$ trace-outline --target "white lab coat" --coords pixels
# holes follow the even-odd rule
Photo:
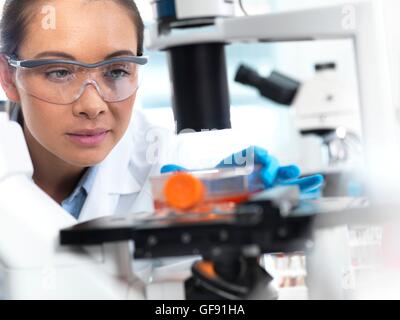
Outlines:
[[[100,165],[92,189],[89,193],[81,212],[78,222],[82,222],[106,216],[115,215],[121,215],[133,213],[153,212],[154,209],[149,176],[159,173],[160,167],[163,161],[162,154],[167,148],[173,148],[174,146],[172,133],[165,129],[154,126],[149,122],[141,111],[135,110],[133,116],[131,123],[126,133],[121,140]],[[156,147],[160,155],[158,158],[149,158]],[[156,136],[158,141],[153,141]]]

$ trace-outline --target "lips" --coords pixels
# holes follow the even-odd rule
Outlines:
[[[108,134],[111,131],[103,128],[99,128],[95,129],[86,129],[78,130],[70,133],[66,133],[70,140],[77,144],[84,146],[95,146],[100,144],[104,141]]]

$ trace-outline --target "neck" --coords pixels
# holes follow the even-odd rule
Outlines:
[[[41,145],[32,135],[24,124],[24,133],[34,168],[33,180],[38,186],[59,204],[71,194],[74,188],[87,169],[81,167],[77,167],[67,163],[50,152]]]

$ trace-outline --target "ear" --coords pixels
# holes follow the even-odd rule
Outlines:
[[[0,83],[9,100],[13,102],[20,102],[20,97],[17,89],[15,83],[15,78],[14,73],[11,67],[10,67],[6,58],[4,55],[0,55]]]

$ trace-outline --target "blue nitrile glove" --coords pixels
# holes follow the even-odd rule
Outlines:
[[[217,166],[217,168],[226,168],[238,166],[245,166],[254,163],[254,165],[261,165],[261,169],[259,171],[260,177],[266,189],[278,186],[298,185],[302,194],[308,197],[316,197],[320,195],[322,184],[323,186],[324,179],[322,175],[316,175],[300,178],[301,174],[300,168],[294,165],[288,166],[280,166],[278,160],[274,157],[269,155],[267,151],[259,147],[250,147],[242,151],[232,155],[220,162]],[[171,172],[184,171],[188,170],[184,168],[176,165],[166,165],[161,170],[162,174]]]
[[[161,174],[165,174],[175,172],[189,171],[189,170],[180,166],[174,165],[170,164],[172,165],[166,165],[161,168],[160,172]]]
[[[280,166],[278,160],[272,156],[264,149],[256,146],[252,146],[225,159],[216,167],[220,168],[238,166],[244,166],[247,164],[261,165],[261,169],[259,173],[266,189],[278,186],[298,185],[303,195],[316,196],[320,195],[322,184],[323,186],[324,179],[322,175],[317,175],[301,178],[301,171],[299,167],[294,165],[288,166]]]

